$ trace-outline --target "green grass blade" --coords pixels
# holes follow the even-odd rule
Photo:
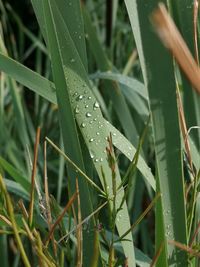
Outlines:
[[[113,81],[115,81],[128,87],[132,88],[132,90],[147,101],[148,101],[148,93],[144,84],[137,80],[133,78],[117,73],[109,71],[105,72],[98,72],[94,74],[91,75],[91,78],[95,78],[106,79]]]
[[[85,37],[83,21],[81,10],[81,4],[79,0],[66,2],[65,0],[57,0],[56,3],[62,16],[63,20],[67,26],[69,31],[69,33],[78,52],[83,65],[86,70],[88,65],[87,63],[86,46],[85,41]],[[71,22],[74,21],[74,23]]]
[[[110,72],[111,71],[107,72],[103,72],[105,73],[97,72],[97,73],[90,76],[91,78],[95,79],[95,78],[99,79],[103,79],[110,80],[121,85],[120,87],[124,96],[125,96],[127,100],[141,117],[145,120],[149,116],[148,103],[148,95],[144,85],[140,82],[135,79],[116,73]]]
[[[17,124],[18,127],[17,128],[19,137],[21,140],[21,142],[24,147],[25,148],[28,144],[29,146],[29,138],[28,138],[26,126],[23,111],[22,102],[20,98],[19,90],[18,90],[16,82],[9,77],[7,77],[7,83],[8,87],[9,87],[13,102]],[[7,55],[7,51],[3,42],[3,40],[1,36],[0,37],[0,52],[6,55]]]
[[[29,181],[19,173],[19,171],[17,170],[9,163],[4,159],[1,156],[0,159],[0,165],[14,180],[24,188],[27,193],[30,192],[30,187],[31,185]]]
[[[75,120],[69,96],[69,86],[66,82],[65,75],[65,70],[63,64],[62,52],[61,50],[63,46],[63,40],[65,43],[65,39],[60,38],[58,31],[60,29],[56,27],[55,20],[58,19],[59,13],[56,13],[57,8],[53,1],[44,1],[43,4],[43,9],[45,20],[45,27],[47,31],[47,41],[51,57],[53,75],[56,87],[56,92],[58,104],[59,112],[59,117],[65,151],[76,164],[80,168],[84,171],[84,167],[81,150],[76,127]],[[92,211],[92,207],[87,183],[79,178],[80,195],[81,203],[81,212],[83,217],[88,216]],[[91,233],[84,232],[83,241],[84,250],[83,253],[83,258],[84,266],[89,266],[91,260],[91,256],[89,256],[89,252],[92,246],[94,237]],[[70,180],[70,185],[71,193],[75,191],[75,183],[77,175],[76,171],[68,165],[68,169]],[[75,79],[74,75],[71,79]],[[85,198],[86,194],[89,197]]]
[[[152,114],[156,159],[158,171],[158,176],[162,198],[165,236],[161,238],[175,240],[187,245],[186,222],[185,201],[183,187],[183,177],[180,134],[176,98],[176,85],[174,77],[174,71],[172,58],[162,46],[153,32],[150,24],[149,17],[158,3],[157,1],[152,1],[146,5],[146,1],[134,1],[134,4],[129,12],[129,16],[132,23],[132,27],[139,52],[145,83],[148,89],[149,95],[150,106]],[[177,261],[180,265],[187,266],[187,256],[183,251],[179,251],[175,246],[167,244],[168,261],[169,266],[175,266]],[[137,24],[139,28],[137,29],[133,25],[138,16]],[[127,6],[131,6],[132,1],[126,0]],[[156,62],[157,56],[159,54],[159,61]],[[141,31],[138,33],[138,29]]]
[[[7,240],[8,240],[6,235],[1,235],[0,238],[0,250],[3,256],[1,260],[1,262],[2,266],[7,267],[9,267],[9,263],[8,259],[9,259],[8,255],[9,253],[8,248],[8,244]]]
[[[29,192],[28,192],[17,182],[4,178],[4,181],[8,191],[13,194],[18,196],[19,197],[27,201],[28,201],[30,200],[30,196]]]

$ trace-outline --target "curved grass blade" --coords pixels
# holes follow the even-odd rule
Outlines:
[[[19,173],[19,171],[17,170],[9,163],[4,159],[1,156],[0,158],[0,166],[20,185],[21,185],[23,189],[24,187],[24,189],[28,194],[30,191],[31,185],[29,181]]]
[[[149,114],[148,105],[148,95],[144,85],[136,79],[125,76],[124,75],[108,71],[109,72],[98,72],[89,76],[93,79],[103,79],[110,80],[117,83],[121,84],[121,89],[123,94],[126,98],[127,100],[133,107],[138,113],[141,116],[146,120]]]
[[[25,189],[17,182],[4,178],[4,181],[8,191],[27,201],[31,200],[30,199],[30,196],[26,190],[25,192]]]
[[[54,104],[57,104],[56,95],[54,84],[45,78],[12,59],[1,54],[0,55],[0,69],[10,75],[19,82],[34,92],[45,98],[47,100]],[[107,137],[112,132],[113,145],[117,148],[131,161],[136,151],[134,147],[123,134],[122,134],[112,125],[103,119],[105,127],[106,135]],[[150,170],[140,155],[137,167],[151,186],[155,189],[155,183],[154,178]],[[76,107],[76,102],[73,100],[72,104],[74,111]],[[76,117],[79,115],[75,113]]]
[[[104,79],[105,79],[118,82],[119,83],[127,86],[128,87],[132,88],[135,93],[144,98],[144,100],[148,101],[148,93],[143,83],[134,78],[129,77],[121,74],[109,71],[105,72],[98,72],[89,76],[93,79],[97,78]]]

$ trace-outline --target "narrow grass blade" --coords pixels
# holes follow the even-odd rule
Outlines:
[[[9,253],[8,248],[7,236],[5,235],[1,235],[0,238],[0,250],[3,256],[1,260],[1,262],[2,266],[7,267],[9,267],[9,255],[8,257]]]
[[[30,199],[29,193],[17,182],[4,178],[4,181],[8,191],[27,201],[31,200]]]
[[[148,93],[143,83],[134,78],[130,77],[117,73],[109,71],[105,72],[98,72],[89,76],[93,79],[97,78],[104,79],[105,79],[118,82],[119,83],[127,86],[128,87],[132,88],[133,91],[143,98],[148,102]]]
[[[27,179],[20,174],[18,170],[17,170],[9,163],[4,159],[1,156],[0,159],[0,165],[12,178],[24,188],[26,192],[30,192],[31,185],[29,181],[27,180],[29,179]]]
[[[15,114],[18,127],[17,127],[19,138],[21,139],[21,143],[24,147],[24,149],[26,145],[29,145],[29,138],[28,138],[26,126],[24,116],[22,104],[22,102],[20,98],[19,90],[17,87],[17,86],[16,82],[9,77],[7,77],[6,81],[11,93],[12,98],[14,106]],[[0,52],[6,56],[7,56],[7,51],[3,42],[3,40],[1,36],[0,37]]]
[[[64,35],[60,32],[60,28],[62,25],[60,14],[54,1],[45,1],[41,7],[43,9],[45,21],[45,26],[47,33],[47,42],[49,50],[51,56],[52,68],[54,79],[56,87],[56,94],[58,103],[59,111],[59,115],[60,123],[65,150],[70,157],[80,168],[84,170],[84,167],[81,150],[76,127],[73,111],[71,107],[71,103],[69,93],[69,89],[70,87],[65,77],[66,75],[63,63],[63,54],[64,50],[63,47],[72,50],[70,46],[74,46],[71,42],[69,45],[65,38],[65,32]],[[87,183],[79,177],[80,188],[81,188],[80,192],[81,204],[82,213],[84,217],[88,215],[92,210],[92,207]],[[85,266],[90,264],[91,257],[88,255],[91,245],[89,244],[93,242],[93,236],[91,233],[89,239],[89,234],[85,233],[84,236],[84,264]],[[70,180],[71,192],[75,192],[75,180],[77,176],[76,172],[68,164],[68,169]],[[66,67],[72,67],[71,59],[69,59],[70,55],[67,53],[68,61]],[[73,83],[76,76],[72,74]],[[89,198],[84,198],[86,194]]]
[[[165,236],[161,237],[166,240],[170,239],[175,240],[187,245],[186,220],[185,203],[183,187],[183,178],[180,135],[176,97],[176,85],[174,77],[173,61],[169,54],[164,49],[151,29],[149,21],[149,17],[153,10],[157,5],[159,1],[152,1],[148,4],[144,1],[135,1],[133,6],[132,1],[126,0],[126,5],[130,8],[129,13],[129,17],[132,22],[132,27],[139,53],[144,76],[145,84],[148,87],[150,106],[152,114],[154,138],[155,144],[156,159],[158,171],[158,177],[162,196],[161,198],[163,209]],[[187,255],[182,251],[180,252],[175,245],[167,243],[168,263],[171,267],[177,263],[187,266]],[[156,62],[157,56],[159,54],[159,62]],[[139,28],[135,28],[134,21]],[[157,79],[159,75],[159,84]],[[176,168],[174,164],[176,161]]]

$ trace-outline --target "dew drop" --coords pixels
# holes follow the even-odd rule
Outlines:
[[[88,123],[92,124],[94,122],[92,120]]]
[[[100,133],[98,132],[96,132],[96,135],[100,135]]]
[[[75,110],[75,114],[78,114],[80,111],[78,107],[76,107]]]
[[[170,238],[171,233],[169,230],[167,233],[168,238],[169,236]]]
[[[81,125],[82,128],[85,128],[86,126],[85,122],[84,124],[83,122]]]
[[[89,142],[93,142],[94,140],[94,138],[90,138],[89,141]]]
[[[99,103],[96,101],[94,104],[93,109],[95,110],[100,107]]]
[[[103,158],[100,158],[100,162],[103,162]]]
[[[85,108],[88,108],[89,106],[90,105],[85,105]]]
[[[83,95],[79,95],[78,100],[81,100],[85,97]]]
[[[113,136],[116,136],[116,133],[112,133]]]
[[[95,162],[98,162],[100,160],[98,159],[96,157]]]
[[[92,116],[91,113],[87,112],[86,114],[86,118],[87,116],[88,118]]]
[[[73,63],[75,62],[75,59],[73,58],[71,58],[70,62]]]
[[[90,96],[87,98],[90,100],[93,98]]]
[[[81,35],[79,35],[79,39],[82,39]]]

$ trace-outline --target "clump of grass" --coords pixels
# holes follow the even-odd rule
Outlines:
[[[198,19],[198,1],[188,6],[188,1],[165,1],[161,4],[156,0],[147,3],[143,0],[108,1],[107,5],[100,1],[75,1],[54,0],[40,1],[32,0],[31,4],[39,26],[35,32],[31,32],[13,7],[0,0],[1,19],[0,32],[0,67],[1,73],[0,96],[0,247],[3,257],[2,266],[84,266],[132,266],[199,266],[199,146],[199,114]],[[170,52],[170,54],[157,37],[155,30]],[[126,19],[128,13],[130,26]],[[29,65],[34,71],[24,65]]]

